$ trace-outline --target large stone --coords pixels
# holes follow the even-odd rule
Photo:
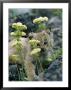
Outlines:
[[[48,68],[48,70],[47,68],[44,74],[44,80],[47,81],[62,81],[62,58],[60,58],[58,59],[53,62],[52,63]]]

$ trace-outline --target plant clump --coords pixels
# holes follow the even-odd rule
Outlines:
[[[27,28],[27,26],[22,24],[21,22],[16,22],[18,23],[14,23],[12,24],[12,28],[13,28],[17,30],[26,30]]]
[[[34,18],[33,23],[38,24],[42,23],[43,22],[47,22],[48,21],[48,17],[40,17],[35,19]]]
[[[38,31],[42,30],[46,30],[47,29],[46,22],[48,21],[48,17],[40,17],[35,19],[34,18],[33,23],[38,25]]]
[[[31,55],[34,55],[40,52],[42,50],[40,48],[36,48],[31,51]]]
[[[31,39],[30,41],[29,39],[29,42],[32,48],[36,48],[38,43],[39,45],[40,43],[40,41],[35,39]]]

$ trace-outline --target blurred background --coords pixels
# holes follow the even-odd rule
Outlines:
[[[28,32],[32,32],[31,31],[35,32],[37,27],[37,25],[34,25],[32,21],[33,21],[33,19],[38,17],[43,16],[41,17],[45,16],[49,18],[49,21],[52,17],[53,18],[51,23],[54,22],[56,22],[58,19],[63,20],[62,19],[62,9],[28,9],[24,8],[26,9],[9,9],[9,24],[13,23],[14,22],[23,22],[21,23],[26,24],[28,28]],[[46,26],[49,27],[49,25]],[[55,18],[59,18],[57,19]],[[58,22],[59,22],[59,21],[58,20]],[[47,24],[48,24],[48,23],[47,22]],[[10,29],[11,31],[11,28]]]

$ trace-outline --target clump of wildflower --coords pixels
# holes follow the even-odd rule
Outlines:
[[[12,26],[12,28],[16,28],[17,24],[18,23],[13,23]]]
[[[11,56],[15,59],[14,60],[18,59],[19,56],[17,55],[13,55]]]
[[[33,23],[40,24],[42,22],[47,22],[48,21],[48,17],[40,17],[35,19],[34,18]]]
[[[19,59],[19,55],[18,55],[14,54],[16,55],[12,55],[9,57],[11,60],[18,61]]]
[[[43,21],[48,21],[48,18],[47,17],[43,17]]]
[[[23,46],[21,41],[18,41],[16,39],[12,45],[12,47],[19,46]]]
[[[36,48],[31,51],[31,55],[34,55],[40,52],[42,50],[40,48]]]
[[[24,32],[18,32],[20,33],[16,32],[11,32],[10,35],[13,36],[25,36],[27,34]]]
[[[22,32],[22,36],[25,36],[27,34],[24,32]]]
[[[30,46],[31,44],[32,48],[36,48],[38,46],[36,45],[40,43],[40,41],[39,40],[33,39],[31,40],[29,40]]]
[[[31,39],[33,40],[29,40],[29,42],[30,44],[35,43],[37,44],[41,42],[40,41],[35,39]]]
[[[52,59],[51,57],[50,57],[48,57],[48,61],[50,61],[51,63]]]
[[[11,32],[10,34],[11,36],[15,36],[17,35],[13,32]]]
[[[13,28],[17,30],[26,30],[27,28],[27,26],[22,24],[21,22],[16,22],[18,23],[14,23],[12,24],[12,28]]]

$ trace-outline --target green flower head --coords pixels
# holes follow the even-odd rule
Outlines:
[[[20,33],[16,32],[11,32],[10,35],[13,36],[17,36],[15,37],[20,36],[25,36],[27,34],[24,32],[18,32]]]
[[[17,30],[26,30],[27,28],[27,26],[22,24],[21,22],[16,22],[18,23],[14,23],[12,24],[12,28],[13,28]]]
[[[11,36],[15,36],[16,35],[15,32],[11,32],[10,34]]]
[[[13,61],[14,62],[16,62],[20,60],[19,55],[15,54],[10,56],[9,55],[9,59]]]
[[[29,42],[30,44],[35,43],[37,44],[41,42],[40,41],[35,39],[31,39],[33,40],[29,40]]]
[[[22,32],[22,36],[25,36],[27,34],[24,32]]]
[[[47,17],[43,17],[43,21],[48,21],[48,18]]]
[[[33,23],[38,24],[42,22],[47,22],[48,21],[48,17],[40,17],[35,19],[34,18]]]
[[[12,45],[13,47],[19,45],[20,45],[21,47],[22,43],[23,42],[15,40],[13,44]]]
[[[31,51],[31,55],[34,55],[40,52],[42,50],[40,48],[36,48]]]

